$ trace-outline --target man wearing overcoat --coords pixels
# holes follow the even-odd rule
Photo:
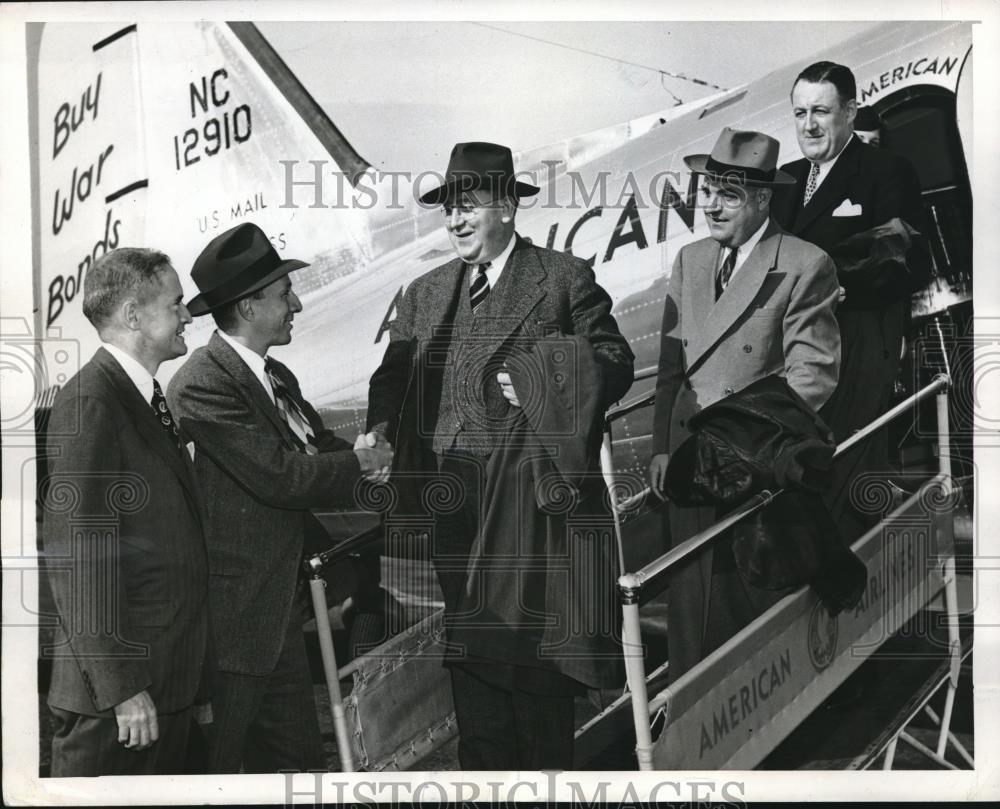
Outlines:
[[[669,457],[691,433],[689,419],[704,408],[773,373],[785,377],[791,389],[815,410],[824,405],[837,383],[840,360],[840,339],[834,313],[839,290],[832,261],[823,251],[784,232],[768,217],[773,188],[792,179],[776,168],[779,142],[763,133],[723,129],[711,153],[685,157],[689,169],[704,176],[699,197],[711,235],[683,247],[675,258],[665,302],[654,413],[650,483],[661,497]],[[681,564],[669,578],[668,656],[670,678],[673,682],[773,602],[778,594],[747,586],[740,578],[724,538]],[[707,528],[718,518],[714,508],[669,506],[671,542],[674,546]]]
[[[516,613],[516,597],[477,596],[482,579],[469,573],[510,552],[509,558],[520,558],[515,548],[529,546],[537,552],[539,582],[545,581],[544,565],[551,562],[549,538],[571,556],[591,554],[606,585],[573,579],[563,601],[584,609],[613,602],[614,562],[608,531],[590,544],[565,538],[565,521],[547,522],[527,476],[540,455],[515,457],[521,438],[538,443],[546,464],[553,452],[542,421],[535,420],[546,396],[562,397],[562,414],[585,393],[592,395],[574,417],[563,420],[559,441],[567,441],[557,463],[575,456],[575,470],[588,480],[575,490],[580,502],[601,502],[596,460],[600,441],[600,414],[627,391],[632,382],[634,357],[611,314],[611,300],[587,264],[573,256],[536,247],[515,233],[514,221],[519,201],[537,193],[537,187],[515,179],[510,149],[494,144],[475,141],[454,146],[444,184],[421,197],[423,204],[441,204],[446,228],[458,257],[422,275],[409,286],[399,307],[383,362],[370,381],[368,426],[395,446],[393,477],[404,503],[409,480],[441,481],[458,489],[459,508],[435,514],[430,551],[444,595],[446,624],[453,638],[462,633],[461,616],[504,616],[495,632],[479,627],[450,666],[459,734],[459,760],[464,769],[531,769],[572,767],[573,697],[586,685],[607,686],[608,661],[590,653],[574,658],[546,659],[539,637],[520,643],[530,630]],[[515,490],[525,494],[502,507],[497,497]],[[564,340],[567,350],[548,350],[546,340]],[[590,641],[606,649],[613,631]],[[550,399],[546,413],[559,416],[557,399]],[[584,606],[582,594],[589,585],[595,592]],[[560,610],[542,596],[543,610]],[[508,474],[510,486],[498,484]]]

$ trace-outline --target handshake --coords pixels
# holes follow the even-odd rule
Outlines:
[[[382,433],[377,431],[373,431],[366,434],[358,434],[353,448],[360,464],[362,474],[367,481],[381,483],[388,481],[393,457],[393,448]]]

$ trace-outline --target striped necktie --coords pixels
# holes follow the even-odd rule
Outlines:
[[[818,186],[819,163],[811,163],[810,171],[807,180],[803,201],[803,206],[807,205],[816,191]]]
[[[293,438],[299,450],[311,455],[319,454],[315,442],[315,434],[308,420],[286,386],[277,373],[274,362],[268,357],[265,364],[265,371],[273,391],[277,408],[293,434]]]
[[[477,273],[470,287],[470,301],[473,312],[483,303],[489,294],[491,289],[486,271],[491,267],[491,262],[486,262],[477,266]]]
[[[727,286],[730,280],[734,269],[739,248],[730,248],[730,251],[723,262],[717,277],[716,288],[716,299],[718,299]]]

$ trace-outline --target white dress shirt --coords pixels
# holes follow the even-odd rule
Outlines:
[[[223,340],[229,344],[249,368],[253,374],[259,381],[273,403],[275,402],[275,396],[266,373],[265,365],[266,359],[251,349],[243,345],[221,330],[217,329],[216,332]]]
[[[816,181],[816,187],[817,191],[846,147],[856,136],[852,134],[838,154],[829,160],[818,164],[819,169]]]
[[[732,283],[734,277],[756,246],[763,234],[769,222],[769,218],[766,218],[760,226],[745,243],[739,246],[735,264],[727,285]],[[723,247],[720,253],[720,259],[717,268],[717,275],[729,254],[729,248]]]
[[[491,265],[486,271],[486,275],[491,289],[495,288],[496,285],[516,242],[517,236],[515,232],[506,246],[496,257],[491,260]],[[471,272],[470,287],[478,272]],[[483,262],[479,262],[473,267],[477,267]]]
[[[102,343],[102,347],[117,361],[138,390],[144,400],[151,405],[154,389],[154,377],[136,359],[118,347],[108,343]]]

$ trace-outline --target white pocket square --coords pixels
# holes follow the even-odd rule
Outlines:
[[[832,216],[837,217],[850,217],[862,215],[863,212],[862,205],[853,203],[848,199],[846,199],[832,212]]]
[[[191,442],[187,442],[186,447],[192,461],[194,461],[195,457],[195,445],[193,441]]]

